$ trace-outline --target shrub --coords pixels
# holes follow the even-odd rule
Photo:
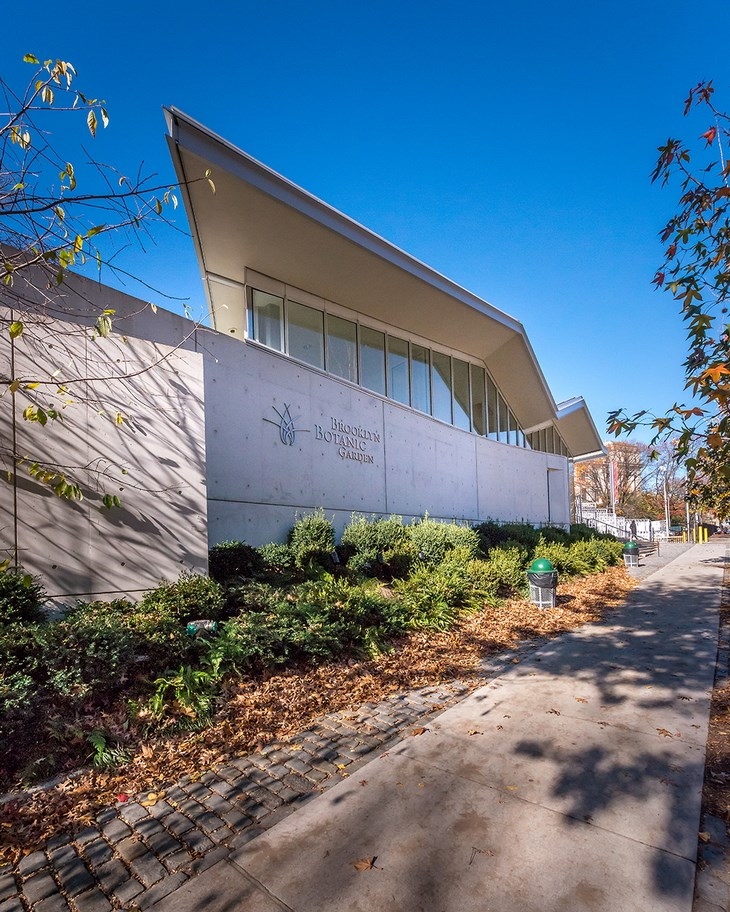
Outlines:
[[[433,567],[441,563],[448,552],[457,547],[467,548],[473,558],[479,554],[479,541],[478,536],[474,529],[453,522],[449,523],[434,521],[427,516],[405,527],[412,542],[417,550],[419,558],[427,565]]]
[[[528,552],[523,546],[515,542],[506,542],[502,545],[491,549],[488,556],[483,562],[484,566],[481,570],[485,586],[489,591],[499,595],[520,594],[525,593],[527,586],[527,579],[526,574],[528,559]]]
[[[217,582],[224,582],[235,577],[253,577],[262,567],[263,562],[259,551],[244,542],[236,541],[227,541],[214,546],[209,552],[209,576]]]
[[[323,510],[319,510],[314,513],[298,518],[289,534],[289,543],[296,566],[300,568],[309,568],[316,564],[325,565],[329,563],[331,554],[334,549],[334,532],[332,524],[326,517]]]
[[[349,570],[371,576],[380,576],[389,578],[406,576],[417,558],[417,550],[400,516],[391,516],[387,518],[374,518],[370,520],[360,514],[354,514],[342,534],[342,546],[348,555],[347,564]]]
[[[288,544],[270,543],[257,548],[261,565],[261,572],[265,574],[285,574],[294,569],[294,556],[292,550]]]
[[[135,614],[148,615],[162,619],[171,619],[184,623],[194,619],[205,618],[220,619],[224,608],[224,597],[222,588],[218,582],[208,577],[196,574],[185,573],[175,583],[163,583],[157,588],[146,593],[136,607]]]
[[[18,622],[32,622],[40,620],[42,616],[41,608],[45,597],[45,593],[41,584],[30,575],[25,573],[20,569],[12,568],[0,571],[0,625]]]

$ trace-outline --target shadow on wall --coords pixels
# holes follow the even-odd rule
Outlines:
[[[23,461],[13,482],[12,403],[10,395],[0,399],[0,448],[4,470],[0,492],[3,521],[0,527],[0,553],[13,553],[16,535],[19,559],[25,569],[40,578],[51,596],[105,596],[140,593],[187,570],[207,570],[207,524],[202,357],[196,353],[119,334],[93,339],[86,327],[70,323],[49,325],[42,318],[15,342],[15,376],[22,381],[16,396],[17,455]],[[83,500],[56,497],[50,485],[30,476],[27,470],[35,461],[79,482]],[[34,402],[62,416],[43,425],[22,419],[24,407]],[[42,395],[23,389],[23,384],[41,380]],[[122,506],[105,507],[104,494],[119,497]],[[161,311],[153,318],[162,324],[169,316]],[[9,346],[7,334],[3,334],[2,347]],[[49,333],[56,340],[52,348],[48,343]],[[181,319],[169,314],[176,327]]]

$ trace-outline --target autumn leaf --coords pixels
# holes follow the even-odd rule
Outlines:
[[[589,701],[585,698],[580,697],[576,697],[575,700],[580,703],[584,703],[584,704],[588,702]]]
[[[671,732],[664,728],[656,728],[657,732],[664,737],[670,737],[671,739],[672,735]]]
[[[702,138],[706,140],[708,146],[712,145],[715,139],[717,132],[716,127],[712,127],[702,134]]]
[[[428,731],[430,729],[423,727],[419,727],[414,729],[410,732],[411,736],[418,736]]]
[[[471,729],[467,732],[469,736],[480,734],[479,735],[483,734],[483,731],[475,730],[476,729]]]
[[[353,866],[356,870],[361,872],[375,869],[375,861],[377,860],[377,856],[373,856],[360,859],[354,862],[352,862]]]

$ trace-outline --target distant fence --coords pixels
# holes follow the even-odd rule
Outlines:
[[[576,521],[590,526],[600,532],[611,534],[619,538],[630,538],[632,534],[631,523],[634,522],[636,529],[635,534],[638,539],[649,541],[668,539],[666,522],[662,520],[636,519],[629,517],[615,515],[612,511],[587,509],[583,504],[581,509],[576,512]]]

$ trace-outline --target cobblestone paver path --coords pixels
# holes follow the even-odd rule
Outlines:
[[[217,861],[273,825],[309,799],[350,774],[404,734],[415,723],[452,705],[470,689],[459,681],[438,687],[428,687],[394,695],[381,702],[323,716],[310,728],[286,742],[279,742],[208,772],[195,781],[186,776],[165,791],[164,797],[148,808],[133,799],[102,812],[93,825],[74,836],[54,836],[43,849],[26,856],[17,866],[0,866],[0,912],[107,912],[112,909],[144,910]]]

